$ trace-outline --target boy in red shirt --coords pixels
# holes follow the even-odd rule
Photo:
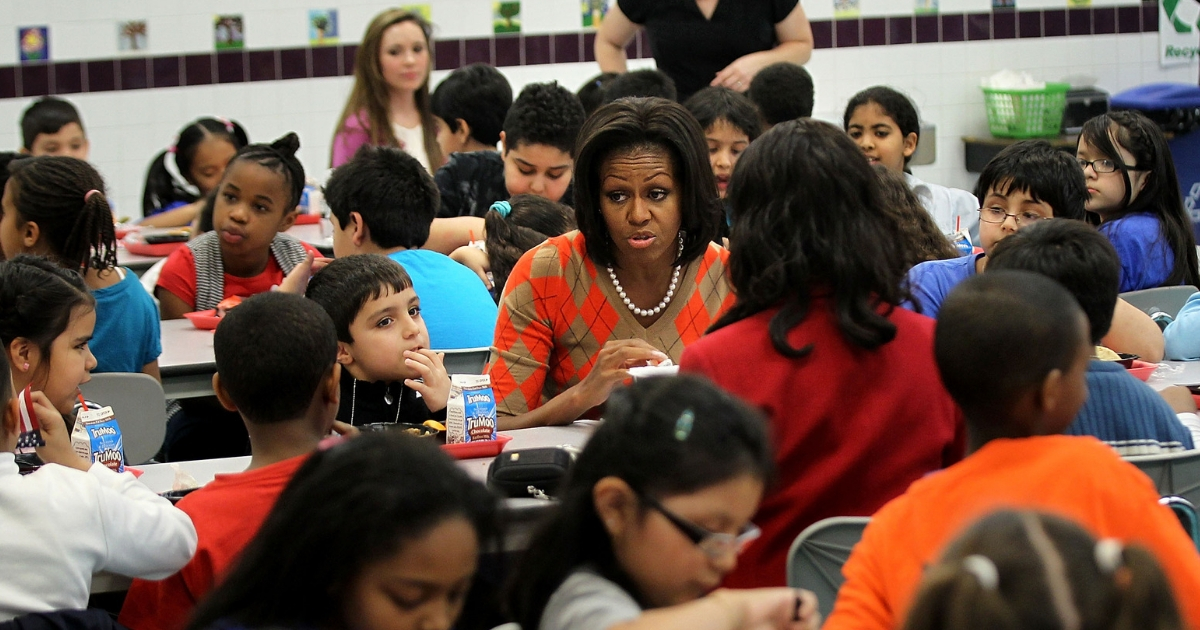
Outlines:
[[[1164,568],[1190,627],[1200,629],[1200,598],[1190,596],[1200,591],[1200,555],[1170,510],[1157,504],[1158,494],[1150,480],[1096,438],[1060,435],[1074,420],[1087,397],[1086,370],[1093,351],[1087,321],[1076,301],[1057,282],[1031,272],[998,270],[962,282],[943,303],[935,334],[935,352],[942,380],[967,417],[970,455],[960,463],[914,483],[905,494],[886,504],[872,519],[842,572],[846,578],[825,629],[890,629],[902,625],[925,566],[932,566],[944,546],[965,526],[997,508],[1034,509],[1054,513],[1080,523],[1095,536],[1137,542],[1152,551]]]
[[[215,332],[214,345],[217,373],[213,378],[213,388],[223,406],[240,414],[249,432],[252,454],[250,467],[243,473],[218,475],[210,484],[186,496],[176,505],[193,519],[199,539],[195,556],[182,570],[161,581],[133,580],[118,622],[135,630],[182,628],[195,604],[211,589],[257,531],[278,496],[308,455],[331,430],[350,430],[334,421],[339,405],[340,366],[336,365],[337,339],[332,320],[320,306],[300,296],[273,291],[254,296],[230,311]]]

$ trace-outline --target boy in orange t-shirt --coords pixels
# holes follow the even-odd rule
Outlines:
[[[340,403],[340,366],[336,365],[337,339],[332,319],[319,305],[300,296],[279,292],[256,294],[228,312],[215,333],[213,344],[217,371],[212,384],[222,406],[240,413],[250,435],[252,458],[245,472],[218,475],[211,483],[183,498],[176,506],[193,518],[199,541],[193,559],[178,572],[161,581],[134,580],[123,605],[118,623],[134,630],[165,630],[183,628],[196,603],[216,585],[257,531],[292,476],[331,429],[341,433],[354,430],[334,420]]]
[[[1041,275],[1018,271],[996,271],[964,281],[944,302],[935,333],[935,353],[943,383],[967,416],[970,455],[960,463],[914,483],[907,492],[884,506],[872,519],[842,572],[846,578],[824,630],[891,629],[902,625],[924,569],[935,562],[943,547],[965,526],[997,508],[1035,509],[1055,513],[1080,523],[1094,535],[1136,542],[1151,550],[1164,567],[1190,628],[1200,628],[1200,598],[1189,596],[1200,592],[1200,555],[1172,513],[1157,503],[1159,497],[1150,479],[1095,438],[1060,435],[1074,419],[1087,397],[1085,374],[1092,352],[1088,324],[1077,302],[1057,283]]]

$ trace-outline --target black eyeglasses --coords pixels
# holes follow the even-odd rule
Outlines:
[[[752,523],[748,523],[737,535],[720,532],[713,532],[681,517],[666,508],[657,500],[647,495],[638,493],[640,500],[648,506],[661,514],[710,558],[718,559],[730,553],[739,554],[751,542],[761,536],[761,530]]]
[[[1016,225],[1019,227],[1045,220],[1049,218],[1032,211],[1026,211],[1018,213],[1009,213],[1003,208],[992,206],[994,207],[979,208],[980,220],[987,223],[1002,224],[1008,217],[1012,217]]]
[[[1115,172],[1123,168],[1127,170],[1138,170],[1136,166],[1125,165],[1124,167],[1118,165],[1114,160],[1108,159],[1102,159],[1089,161],[1081,158],[1076,158],[1082,170],[1090,166],[1096,174],[1106,174]]]

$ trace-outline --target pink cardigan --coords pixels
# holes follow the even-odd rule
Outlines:
[[[361,112],[348,118],[336,134],[333,141],[331,168],[335,168],[349,161],[362,145],[370,143],[370,137],[366,125],[363,120],[366,112]]]

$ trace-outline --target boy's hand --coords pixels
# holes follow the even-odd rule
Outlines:
[[[446,408],[451,385],[450,378],[443,365],[443,354],[427,349],[423,349],[416,351],[404,351],[405,364],[418,372],[421,381],[414,379],[405,379],[404,384],[408,387],[420,393],[426,405],[430,412],[436,412]]]
[[[84,471],[90,469],[91,463],[80,457],[74,450],[64,421],[59,411],[53,407],[43,393],[35,390],[32,394],[33,407],[32,412],[36,414],[40,429],[45,445],[36,449],[37,455],[47,464],[56,464]]]
[[[309,282],[313,274],[318,272],[332,260],[328,258],[317,258],[309,251],[304,260],[289,272],[281,283],[275,290],[288,293],[304,296]]]

